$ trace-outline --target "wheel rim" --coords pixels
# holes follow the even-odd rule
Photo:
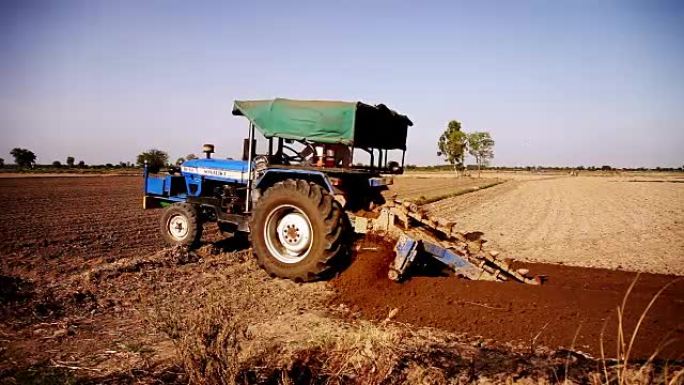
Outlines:
[[[264,236],[266,245],[272,256],[281,262],[291,264],[298,263],[307,257],[312,247],[313,231],[310,221],[306,214],[297,207],[290,205],[281,205],[272,210],[269,214],[266,219],[264,230]]]
[[[188,219],[183,215],[178,214],[174,215],[169,219],[167,229],[172,238],[178,241],[182,241],[187,237],[189,229],[188,223]]]

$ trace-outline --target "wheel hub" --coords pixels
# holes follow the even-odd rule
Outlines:
[[[279,222],[277,228],[278,237],[280,242],[285,249],[292,254],[298,254],[308,248],[310,241],[310,229],[307,221],[302,214],[296,212],[285,215]]]
[[[284,263],[298,263],[307,257],[312,245],[313,234],[312,227],[308,218],[299,208],[291,205],[282,205],[272,210],[267,217],[264,233],[267,248],[273,257]]]
[[[168,223],[168,230],[172,237],[178,240],[182,240],[187,236],[188,232],[188,223],[187,218],[181,215],[176,215],[171,217]]]

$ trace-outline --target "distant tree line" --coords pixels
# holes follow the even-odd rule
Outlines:
[[[183,157],[178,158],[174,164],[169,164],[169,157],[167,152],[154,148],[143,152],[138,155],[135,163],[126,161],[122,161],[115,164],[111,163],[91,165],[86,164],[83,160],[76,161],[75,156],[67,156],[63,164],[61,160],[55,160],[48,164],[37,164],[37,155],[32,151],[25,148],[13,148],[10,153],[14,160],[14,164],[6,164],[4,158],[0,158],[0,168],[17,169],[45,169],[53,168],[68,169],[77,168],[100,169],[115,169],[143,167],[146,162],[151,171],[155,171],[165,167],[177,166],[188,160],[197,159],[197,155],[191,153]]]
[[[76,162],[76,158],[72,156],[67,156],[64,163],[57,159],[49,164],[39,164],[36,162],[37,156],[34,152],[28,149],[18,147],[11,150],[10,154],[14,159],[14,165],[6,164],[4,159],[0,157],[0,168],[34,169],[65,168],[82,168],[96,169],[119,168],[132,168],[136,166],[131,162],[122,161],[116,164],[109,163],[93,165],[88,165],[82,160]]]
[[[561,171],[640,171],[671,172],[684,171],[684,165],[678,168],[670,167],[662,167],[648,168],[644,167],[632,168],[617,168],[609,165],[595,166],[504,166],[490,166],[486,163],[493,155],[494,140],[488,141],[489,133],[475,132],[476,136],[471,139],[471,143],[480,143],[472,148],[455,145],[453,141],[445,140],[446,144],[437,144],[442,149],[451,151],[451,157],[446,153],[440,153],[448,159],[450,164],[423,166],[408,163],[405,167],[406,170],[440,171],[465,170],[478,170],[482,169],[506,171],[527,171],[538,172],[546,170]],[[4,158],[0,158],[0,168],[58,168],[119,169],[143,167],[146,161],[150,170],[154,172],[165,167],[178,166],[188,160],[198,159],[197,155],[191,153],[183,157],[179,157],[174,164],[169,164],[169,157],[167,152],[154,148],[143,152],[138,155],[135,163],[125,161],[121,161],[116,164],[111,163],[92,165],[88,165],[82,160],[76,161],[75,156],[67,156],[64,164],[57,159],[50,164],[36,164],[37,156],[33,151],[23,148],[15,148],[10,151],[10,155],[14,158],[14,165],[7,165]],[[463,160],[465,155],[462,151],[473,151],[477,156],[470,152],[477,161],[476,165],[464,165]],[[457,134],[447,134],[453,138],[462,139],[468,141],[468,133],[463,135]],[[448,124],[454,130],[460,131],[460,123],[453,121]],[[440,137],[440,143],[444,142]]]
[[[465,159],[466,153],[471,155],[475,159],[477,168],[479,174],[482,168],[487,166],[494,156],[494,148],[495,142],[488,131],[477,131],[469,133],[464,132],[459,121],[453,120],[448,123],[447,127],[438,140],[438,156],[443,156],[445,160],[450,164],[454,171],[461,172],[465,169]]]
[[[181,166],[185,161],[198,159],[198,156],[192,153],[189,154],[184,157],[177,158],[174,164],[170,164],[168,153],[164,151],[154,148],[152,148],[138,155],[136,159],[136,163],[138,167],[142,167],[146,164],[150,172],[157,172],[164,167]]]
[[[565,166],[483,166],[482,169],[502,171],[542,171],[546,170],[551,171],[635,171],[668,172],[680,172],[684,171],[684,166],[679,168],[671,167],[662,167],[648,168],[644,167],[632,168],[621,168],[605,165],[601,166],[579,166],[575,167]],[[449,164],[422,166],[408,163],[405,167],[406,170],[423,171],[453,171],[453,166]],[[477,170],[477,165],[467,165],[464,169]]]

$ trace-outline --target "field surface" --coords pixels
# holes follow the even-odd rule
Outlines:
[[[633,181],[629,178],[571,177],[509,182],[480,192],[442,200],[428,206],[428,210],[438,215],[455,220],[463,229],[482,231],[491,243],[517,259],[529,261],[567,264],[579,266],[684,275],[684,183]]]
[[[187,383],[194,370],[210,377],[209,368],[197,369],[200,361],[218,357],[207,339],[227,324],[244,321],[239,361],[249,383],[274,383],[254,380],[261,369],[271,376],[293,375],[270,368],[266,364],[291,368],[312,363],[304,354],[325,353],[319,364],[340,362],[336,352],[348,358],[359,352],[374,365],[396,363],[372,373],[395,373],[386,383],[408,383],[412,375],[432,370],[458,374],[468,382],[477,382],[480,375],[503,380],[520,371],[552,382],[568,363],[570,347],[599,358],[601,339],[606,343],[607,356],[614,356],[617,332],[615,310],[637,272],[662,274],[642,274],[632,292],[624,318],[626,328],[631,330],[655,293],[684,273],[684,183],[636,181],[635,177],[570,177],[562,175],[524,175],[513,178],[455,178],[427,173],[400,177],[386,195],[429,202],[425,207],[439,216],[453,218],[463,229],[483,231],[490,244],[549,278],[542,287],[465,281],[453,277],[420,275],[401,285],[385,279],[391,246],[374,237],[357,242],[353,264],[330,282],[299,284],[269,277],[253,262],[244,239],[223,237],[211,225],[205,233],[202,247],[194,254],[166,248],[158,234],[159,210],[141,210],[141,178],[124,176],[49,178],[0,178],[0,343],[0,381],[43,383],[47,372],[54,384],[86,378],[86,383]],[[654,303],[642,326],[631,357],[646,358],[660,348],[658,358],[680,360],[684,352],[684,281],[671,284]],[[595,370],[597,362],[575,353],[569,368],[580,381],[588,381],[587,371]],[[340,372],[361,366],[347,362]],[[669,338],[677,341],[663,347]]]

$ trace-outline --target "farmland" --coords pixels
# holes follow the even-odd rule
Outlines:
[[[0,378],[81,379],[112,383],[156,382],[183,383],[192,377],[202,355],[211,355],[213,346],[191,343],[203,326],[245,328],[236,370],[253,383],[292,367],[321,368],[352,356],[360,361],[337,367],[343,374],[363,375],[364,363],[392,373],[400,383],[429,368],[446,373],[470,373],[465,379],[476,382],[477,376],[456,364],[443,364],[446,356],[453,362],[480,362],[483,355],[497,358],[480,364],[478,373],[503,381],[522,369],[528,377],[552,379],[570,358],[577,379],[588,378],[604,341],[608,358],[614,356],[618,326],[615,310],[638,272],[642,273],[631,294],[623,326],[631,331],[656,291],[684,273],[684,185],[679,178],[643,176],[487,175],[482,179],[425,173],[399,177],[386,195],[423,202],[430,213],[453,220],[465,230],[482,231],[489,244],[549,280],[541,287],[469,281],[443,276],[418,276],[401,285],[385,279],[392,246],[376,236],[358,241],[353,264],[329,282],[302,284],[268,277],[251,259],[245,239],[222,237],[215,228],[208,228],[201,249],[192,253],[164,247],[157,230],[159,210],[142,211],[140,177],[122,176],[0,178],[0,256],[3,310],[0,314]],[[679,280],[662,293],[646,317],[633,351],[633,358],[646,358],[657,350],[659,359],[676,359],[684,353],[684,284]],[[354,357],[359,340],[374,353]],[[662,346],[671,337],[681,342]],[[211,378],[210,368],[203,368],[205,377]]]

